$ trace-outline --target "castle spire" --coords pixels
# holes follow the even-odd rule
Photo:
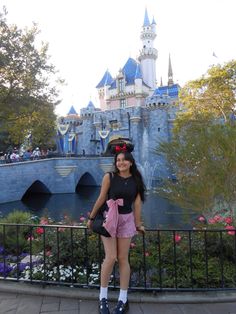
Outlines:
[[[169,86],[174,84],[173,79],[173,73],[172,69],[171,60],[170,54],[169,53],[169,58],[168,73],[168,86]]]
[[[160,85],[162,88],[163,85],[162,76],[160,79]]]
[[[151,26],[150,25],[150,23],[148,15],[147,8],[145,8],[145,13],[143,27]]]

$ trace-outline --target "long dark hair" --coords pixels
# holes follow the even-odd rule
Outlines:
[[[146,187],[145,185],[141,174],[137,167],[135,160],[133,156],[130,152],[124,151],[126,152],[120,152],[115,155],[114,164],[115,169],[115,173],[119,173],[119,171],[116,165],[118,155],[122,154],[124,155],[124,159],[131,162],[132,164],[131,168],[130,166],[130,171],[136,182],[137,186],[138,192],[140,195],[142,202],[146,201],[145,200],[145,195]]]

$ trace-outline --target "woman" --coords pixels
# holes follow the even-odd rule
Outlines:
[[[123,152],[120,147],[118,152],[115,156],[114,164],[115,168],[111,181],[109,173],[105,173],[102,183],[100,194],[90,214],[87,226],[90,228],[93,220],[98,210],[106,200],[109,189],[109,199],[107,202],[109,210],[106,215],[106,221],[104,226],[112,237],[101,237],[103,242],[105,253],[105,258],[102,265],[101,272],[101,281],[99,301],[99,314],[110,314],[107,299],[108,289],[108,285],[115,261],[118,261],[120,277],[120,292],[117,305],[112,313],[122,314],[127,312],[129,306],[127,296],[127,292],[129,284],[130,274],[130,267],[128,259],[129,250],[132,237],[138,232],[146,232],[141,222],[141,204],[144,200],[145,186],[141,175],[137,168],[135,161],[131,153],[126,150],[126,146]]]

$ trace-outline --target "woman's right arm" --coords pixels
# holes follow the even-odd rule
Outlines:
[[[107,198],[108,191],[110,187],[110,177],[109,173],[106,173],[103,178],[100,192],[99,196],[96,201],[90,214],[88,223],[88,227],[90,227],[90,223],[92,219],[93,220],[96,215],[99,208],[103,205]]]

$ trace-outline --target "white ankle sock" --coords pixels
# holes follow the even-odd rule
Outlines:
[[[120,300],[124,303],[128,302],[127,301],[127,290],[120,289],[120,292],[118,300],[120,301]]]
[[[108,291],[108,287],[100,287],[100,292],[99,299],[102,300],[104,298],[108,299],[107,298]]]

